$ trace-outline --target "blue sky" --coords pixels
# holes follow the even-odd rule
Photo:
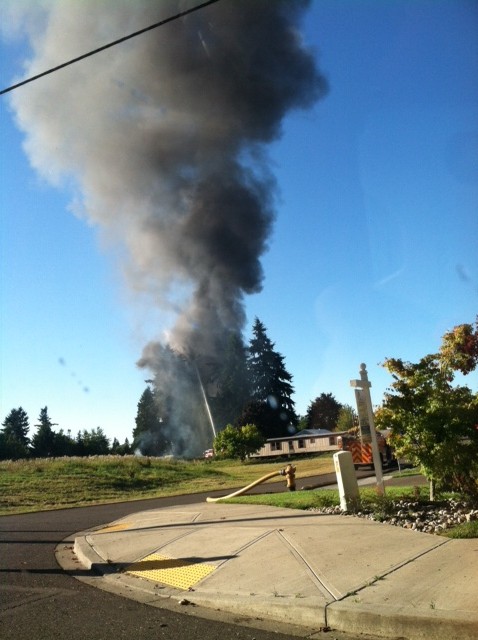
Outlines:
[[[443,332],[460,323],[473,321],[477,313],[478,285],[478,4],[470,1],[368,1],[314,0],[304,22],[304,40],[314,47],[330,86],[328,95],[308,111],[292,113],[284,123],[283,137],[269,148],[271,167],[278,183],[277,216],[268,251],[262,261],[265,276],[262,291],[246,299],[248,341],[254,316],[261,318],[294,378],[296,408],[302,415],[316,395],[331,392],[341,403],[354,404],[350,380],[357,377],[360,363],[366,362],[372,384],[372,401],[378,405],[391,378],[379,364],[388,356],[414,361],[437,349]],[[54,188],[34,172],[22,148],[23,137],[14,124],[7,96],[0,99],[1,143],[1,421],[14,407],[23,406],[33,426],[45,404],[53,421],[72,433],[101,426],[110,438],[131,439],[137,405],[147,375],[135,365],[146,342],[158,335],[159,315],[146,298],[129,291],[122,278],[119,252],[102,240],[95,228],[72,213],[73,193],[66,187]],[[4,37],[0,44],[1,86],[5,87],[20,73],[27,49],[25,41]],[[476,375],[465,380],[473,389],[478,388]]]

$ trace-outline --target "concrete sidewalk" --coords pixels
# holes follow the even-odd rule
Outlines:
[[[96,529],[76,535],[74,549],[76,557],[85,568],[95,570],[101,576],[94,584],[122,594],[156,606],[167,599],[242,615],[295,624],[309,631],[331,628],[354,633],[365,633],[385,637],[432,640],[476,640],[478,636],[478,540],[453,540],[347,516],[325,516],[314,513],[262,506],[209,503],[200,503],[186,506],[143,511]]]

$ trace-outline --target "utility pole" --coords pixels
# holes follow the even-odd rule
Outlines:
[[[350,380],[351,387],[355,388],[355,392],[362,442],[371,442],[372,448],[372,454],[376,478],[377,490],[380,495],[385,495],[382,470],[382,463],[378,447],[376,435],[370,390],[371,383],[368,379],[366,366],[363,362],[360,366],[360,379]]]

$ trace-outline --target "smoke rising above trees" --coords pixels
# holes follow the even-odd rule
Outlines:
[[[240,334],[245,324],[244,296],[261,290],[263,275],[260,259],[267,248],[274,219],[275,184],[267,163],[266,145],[280,137],[283,118],[293,108],[308,108],[326,92],[326,82],[319,72],[313,55],[301,40],[298,29],[301,15],[309,2],[297,0],[224,0],[13,92],[11,102],[18,124],[25,134],[25,148],[33,166],[48,181],[74,190],[74,207],[123,258],[123,266],[129,286],[150,296],[153,305],[164,313],[165,321],[150,344],[146,345],[138,363],[153,374],[157,389],[175,387],[176,402],[168,408],[168,418],[182,442],[188,441],[187,453],[198,453],[209,439],[207,419],[196,403],[194,369],[206,384],[226,349],[231,332]],[[38,7],[24,3],[12,10],[22,14],[22,23],[31,43],[33,55],[24,68],[28,76],[194,5],[174,0],[139,0],[134,3],[92,2],[70,3],[54,0]],[[170,363],[166,345],[191,363],[190,368]]]
[[[247,347],[243,343],[242,337],[237,334],[231,334],[223,359],[218,366],[210,366],[208,378],[212,381],[205,403],[198,397],[202,382],[194,360],[183,356],[167,346],[156,345],[161,351],[162,367],[140,398],[136,419],[136,427],[133,433],[135,450],[144,455],[176,455],[192,456],[196,455],[192,449],[198,442],[197,434],[193,430],[194,420],[207,417],[200,413],[209,410],[210,429],[205,438],[206,448],[222,440],[217,438],[226,427],[229,433],[237,431],[237,438],[242,439],[238,432],[247,425],[253,425],[263,439],[290,435],[294,431],[298,421],[292,396],[294,391],[292,384],[293,377],[286,369],[284,359],[268,336],[265,325],[256,317],[252,331],[252,336]],[[176,433],[179,410],[181,428]],[[206,365],[202,362],[202,369],[206,371]]]

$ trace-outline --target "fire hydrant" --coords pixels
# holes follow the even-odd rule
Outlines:
[[[286,478],[286,485],[290,492],[296,490],[295,478],[295,474],[296,468],[290,464],[288,464],[285,469],[281,470],[280,475],[284,475]]]

